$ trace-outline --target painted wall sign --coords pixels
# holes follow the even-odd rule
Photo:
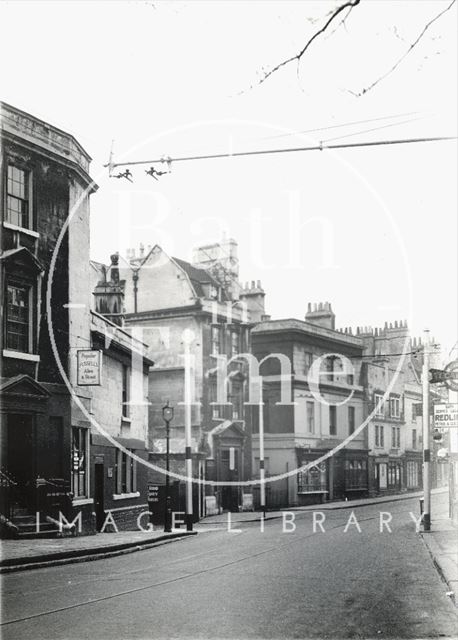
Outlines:
[[[458,405],[453,403],[443,403],[439,404],[434,404],[434,426],[437,428],[458,428]]]
[[[77,350],[77,384],[80,386],[100,386],[102,378],[102,351],[98,350]]]

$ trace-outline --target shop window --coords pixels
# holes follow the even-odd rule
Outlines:
[[[347,489],[362,489],[367,488],[367,460],[345,460],[345,485]]]
[[[87,497],[88,461],[88,430],[84,428],[72,427],[72,492],[75,497]]]
[[[388,465],[388,488],[401,488],[401,465],[397,462],[390,462]]]
[[[9,163],[7,175],[7,197],[6,218],[8,222],[22,228],[28,229],[31,228],[31,212],[30,201],[31,187],[30,189],[31,176],[30,172]]]
[[[418,463],[415,461],[407,461],[407,488],[414,488],[418,487],[419,482],[418,473]]]
[[[323,462],[297,474],[298,482],[298,492],[301,493],[323,491],[323,492],[327,490],[326,463]]]
[[[136,462],[129,454],[117,448],[116,453],[116,494],[127,494],[137,492],[136,471]]]
[[[330,406],[329,409],[329,431],[330,435],[337,435],[337,407],[335,406]]]
[[[23,353],[31,353],[32,339],[32,287],[9,284],[7,287],[7,297],[6,320],[6,348]]]

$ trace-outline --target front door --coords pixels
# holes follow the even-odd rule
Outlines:
[[[220,478],[223,481],[237,482],[239,479],[239,464],[240,452],[238,448],[234,447],[230,447],[227,449],[221,449],[221,455]],[[237,512],[239,507],[239,486],[227,485],[229,486],[222,486],[221,497],[221,505],[223,510],[233,512]]]
[[[94,495],[96,519],[96,527],[99,532],[102,528],[105,520],[104,501],[104,463],[95,463],[94,484]]]
[[[18,495],[19,500],[32,504],[35,486],[34,483],[34,468],[33,445],[34,434],[33,429],[33,416],[18,414],[9,414],[7,418],[7,459],[6,470],[10,477],[17,483]]]

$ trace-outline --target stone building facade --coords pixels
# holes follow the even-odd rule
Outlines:
[[[97,189],[89,175],[90,157],[72,136],[10,105],[1,103],[2,164],[0,173],[1,187],[1,207],[2,331],[1,369],[2,413],[2,501],[1,510],[7,533],[18,530],[9,523],[27,526],[37,509],[49,518],[55,518],[60,510],[69,518],[74,512],[71,497],[71,397],[61,375],[70,376],[73,310],[69,304],[74,283],[73,248],[79,237],[78,224],[70,223],[65,232],[61,234],[70,212],[75,211],[73,221],[88,217],[89,197]],[[46,305],[48,285],[51,296],[51,315]],[[52,268],[52,256],[59,240],[61,244]],[[53,348],[49,334],[48,319],[53,327]],[[61,370],[57,365],[54,351],[59,355]],[[46,521],[44,527],[52,524]]]
[[[249,412],[243,404],[248,392],[248,370],[246,360],[237,356],[250,351],[250,330],[252,319],[264,313],[264,293],[259,283],[244,287],[237,281],[238,265],[235,242],[230,240],[230,265],[226,259],[226,247],[217,244],[196,249],[194,264],[171,257],[158,245],[138,257],[130,251],[124,265],[120,264],[121,278],[126,281],[125,298],[126,326],[135,329],[149,346],[155,365],[150,372],[150,393],[149,438],[150,460],[159,467],[164,467],[166,442],[162,408],[168,401],[174,409],[174,418],[171,424],[171,472],[175,473],[176,491],[182,496],[185,457],[184,422],[184,359],[186,330],[191,337],[189,348],[192,365],[193,406],[191,411],[193,476],[207,482],[194,486],[194,518],[227,509],[236,510],[250,503],[250,497],[240,487],[214,486],[214,482],[247,480],[251,478],[251,429]],[[224,355],[227,359],[229,376],[227,404],[218,405],[215,365]],[[161,472],[150,473],[151,483],[164,484],[164,476]]]
[[[120,327],[92,310],[89,218],[89,198],[97,190],[89,175],[90,157],[72,135],[2,102],[1,109],[2,160],[0,176],[2,239],[0,261],[2,271],[1,428],[1,519],[3,536],[36,532],[38,511],[40,536],[70,530],[79,533],[93,533],[101,529],[110,509],[119,528],[136,528],[136,515],[146,504],[146,474],[143,467],[125,452],[130,448],[139,459],[146,457],[148,359],[144,358],[138,384],[141,400],[125,421],[126,392],[132,358],[139,362],[145,355],[145,345],[134,340]],[[101,382],[96,386],[84,386],[78,376],[78,353],[101,352]]]
[[[366,431],[356,432],[366,416],[364,390],[361,378],[361,357],[364,346],[361,339],[336,330],[334,313],[329,303],[320,303],[313,308],[310,304],[304,321],[294,319],[274,320],[257,323],[252,332],[252,352],[261,364],[260,370],[263,380],[265,469],[266,477],[282,476],[277,480],[267,482],[267,508],[301,504],[308,504],[341,498],[360,497],[368,493],[368,455]],[[255,409],[253,420],[253,452],[255,473],[259,476],[259,423]],[[281,375],[290,382],[290,404],[284,404],[281,395]],[[291,373],[283,372],[274,354],[282,354],[290,361]],[[346,441],[339,451],[306,470],[300,471],[301,467],[321,458]]]

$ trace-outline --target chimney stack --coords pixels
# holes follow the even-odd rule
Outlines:
[[[328,302],[323,303],[321,301],[317,306],[316,302],[313,307],[313,312],[311,309],[311,303],[308,303],[307,308],[307,312],[305,316],[305,320],[310,323],[319,326],[329,329],[335,330],[335,315],[332,310],[331,304]]]

